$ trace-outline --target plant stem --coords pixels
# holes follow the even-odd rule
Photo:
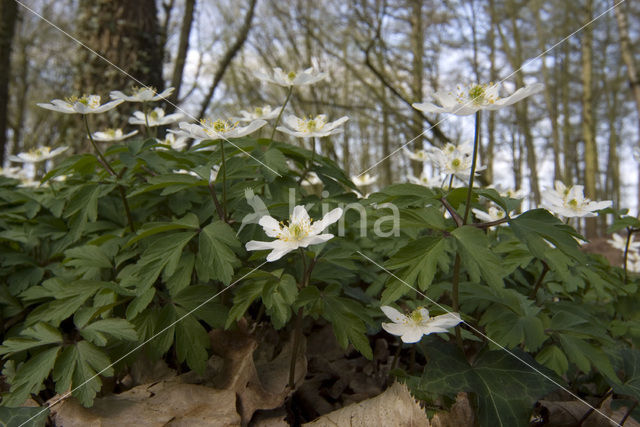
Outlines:
[[[460,256],[457,252],[454,263],[452,283],[452,308],[454,313],[459,313],[459,283],[460,267],[461,261]],[[464,351],[463,342],[461,336],[461,330],[459,325],[456,325],[455,330],[456,338],[456,342],[460,350]]]
[[[628,253],[629,247],[632,235],[632,229],[629,227],[627,227],[627,236],[625,246],[623,262],[624,276],[624,282],[626,285],[627,281],[627,273]]]
[[[622,427],[626,421],[638,404],[638,401],[634,401],[634,402],[630,408],[627,411],[619,423]]]
[[[102,165],[105,170],[112,176],[116,176],[115,172],[109,164],[108,162],[101,152],[94,140],[90,130],[88,122],[88,118],[86,114],[84,114],[83,117],[85,125],[86,130],[88,134],[90,141],[97,155],[98,160]]]
[[[217,194],[215,188],[215,183],[213,182],[209,182],[208,187],[210,193],[212,197],[216,210],[220,220],[225,221],[225,217],[224,212],[217,197]]]
[[[479,109],[475,116],[475,128],[474,143],[472,161],[469,180],[467,197],[466,201],[465,212],[463,218],[463,224],[466,224],[470,210],[472,189],[473,189],[474,178],[476,167],[478,151],[479,151],[480,136],[481,114]]]
[[[295,372],[297,355],[302,337],[303,307],[300,307],[297,312],[295,320],[292,350],[289,373],[289,388],[293,390],[295,387]],[[303,267],[302,278],[300,286],[300,290],[306,287],[309,282],[312,271],[315,265],[316,259],[315,259],[307,266],[306,256],[303,248],[299,248],[299,253],[301,254]]]
[[[305,168],[300,177],[298,181],[298,185],[300,185],[310,170],[314,163],[316,151],[315,146],[316,148],[316,139],[314,136],[312,139],[312,153],[311,157],[310,162]]]
[[[226,163],[224,149],[224,140],[220,138],[220,146],[222,163],[221,167],[222,171],[223,184],[222,193],[222,202],[223,220],[226,221]]]
[[[114,177],[119,178],[115,172],[101,152],[98,147],[94,140],[89,127],[88,118],[86,114],[83,116],[86,130],[88,134],[90,140],[93,147],[96,152],[98,160],[109,174]],[[126,196],[125,189],[121,184],[117,184],[117,186],[125,211],[130,229],[134,233],[136,231],[130,208]]]
[[[541,260],[543,264],[543,269],[529,297],[532,299],[535,299],[538,290],[542,284],[543,282],[544,277],[545,277],[549,270],[549,266],[548,265],[545,261]]]
[[[290,86],[284,103],[280,111],[274,124],[270,139],[269,147],[273,144],[273,140],[276,130],[277,127],[280,121],[287,104],[288,104],[290,98],[292,94],[293,88],[293,86]]]

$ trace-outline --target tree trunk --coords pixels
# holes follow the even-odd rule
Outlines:
[[[635,147],[640,148],[640,75],[636,66],[633,54],[631,48],[631,43],[629,35],[626,15],[622,8],[625,4],[621,4],[614,8],[619,32],[621,55],[626,67],[630,85],[632,89],[638,114],[638,134],[639,140]],[[638,191],[637,195],[638,199],[638,212],[640,212],[640,180],[638,180]]]
[[[15,24],[18,18],[17,3],[13,0],[1,0],[0,3],[0,168],[4,164],[7,141],[8,108],[9,104],[9,84],[11,76],[11,54],[13,38],[15,30]]]
[[[410,18],[411,28],[412,66],[411,95],[414,102],[422,102],[423,94],[423,70],[424,31],[422,15],[422,6],[423,0],[410,0],[411,14]],[[414,109],[413,119],[416,136],[424,131],[424,123],[421,114]],[[421,162],[413,161],[412,168],[414,176],[420,176],[423,166]],[[413,145],[415,149],[423,149],[423,144],[421,136],[415,140]]]
[[[587,26],[583,31],[583,37],[581,43],[581,49],[582,53],[581,58],[582,102],[582,133],[584,141],[584,180],[585,196],[595,201],[598,197],[597,189],[598,173],[598,156],[594,132],[593,96],[592,77],[592,53],[593,35],[591,27]],[[596,218],[587,218],[585,222],[586,228],[586,238],[592,238],[598,235]],[[593,0],[588,0],[585,9],[587,22],[592,19],[593,9]]]
[[[193,20],[193,16],[196,0],[186,0],[184,13],[179,40],[178,49],[171,81],[171,87],[176,88],[168,100],[166,109],[169,114],[175,111],[176,105],[179,101],[179,95],[183,77],[184,68],[189,46],[189,39]]]

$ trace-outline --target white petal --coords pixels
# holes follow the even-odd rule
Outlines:
[[[407,329],[406,329],[404,334],[401,336],[401,340],[405,343],[414,343],[419,342],[423,335],[423,329],[416,325],[407,325]]]
[[[402,323],[407,321],[407,317],[399,311],[396,309],[390,306],[381,306],[380,308],[389,319],[396,323]]]
[[[295,206],[290,219],[292,224],[293,223],[298,223],[309,220],[309,216],[306,210],[303,205],[297,205],[299,206]]]
[[[252,241],[247,242],[245,246],[246,250],[250,251],[261,250],[265,250],[274,249],[275,243],[276,241],[269,242],[257,241],[252,240]]]
[[[382,323],[381,325],[384,330],[393,335],[395,335],[399,336],[404,335],[407,331],[407,326],[403,324],[395,323]]]
[[[447,313],[436,317],[425,323],[425,327],[429,330],[433,330],[433,332],[437,332],[433,329],[439,328],[440,329],[445,329],[450,328],[459,324],[462,320],[458,313]]]
[[[301,247],[306,247],[310,245],[321,244],[333,238],[335,236],[332,234],[321,234],[319,235],[314,235],[306,237],[302,239],[298,242],[298,246]]]
[[[263,228],[268,237],[272,237],[276,238],[281,231],[280,225],[277,220],[270,216],[263,216],[259,221],[259,223]]]
[[[343,211],[341,208],[336,208],[326,214],[321,220],[312,224],[312,232],[315,234],[321,233],[324,230],[330,225],[338,221],[342,217]]]

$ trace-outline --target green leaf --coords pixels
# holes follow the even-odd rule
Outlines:
[[[101,389],[102,383],[100,376],[113,376],[114,371],[108,356],[102,351],[87,341],[80,341],[73,345],[67,346],[63,351],[56,362],[53,374],[53,379],[56,383],[56,392],[62,394],[72,388],[72,395],[78,399],[83,406],[90,407],[97,393]]]
[[[227,314],[228,310],[226,306],[213,300],[213,297],[218,293],[214,287],[202,285],[193,285],[186,288],[172,298],[172,302],[182,307],[188,311],[193,311],[193,315],[200,320],[204,321],[213,328],[218,328],[222,327],[227,319]]]
[[[203,228],[199,236],[199,251],[196,258],[196,269],[199,279],[206,282],[211,279],[218,280],[226,284],[229,284],[233,275],[234,267],[240,263],[232,249],[240,249],[240,243],[233,229],[226,223],[218,220]]]
[[[620,383],[610,382],[610,384],[616,393],[633,397],[640,402],[640,351],[636,349],[623,348],[618,351],[614,364],[616,371],[621,373]]]
[[[83,337],[88,340],[99,346],[105,346],[108,340],[104,337],[104,334],[109,335],[114,338],[123,340],[134,341],[138,339],[137,334],[132,324],[123,319],[114,318],[95,321],[79,330]]]
[[[552,344],[544,347],[536,356],[535,358],[537,362],[551,369],[559,375],[563,375],[567,372],[569,365],[567,358],[562,350],[556,345]]]
[[[127,307],[126,314],[126,319],[130,320],[136,317],[138,313],[142,312],[149,304],[152,300],[156,292],[155,288],[152,287],[147,289],[142,293],[134,298],[131,302]]]
[[[370,360],[374,357],[366,333],[366,328],[364,320],[369,320],[369,317],[362,306],[354,300],[344,298],[336,296],[329,296],[325,294],[323,297],[323,317],[331,323],[338,343],[345,349],[350,341],[356,350]]]
[[[545,240],[551,243],[567,255],[577,260],[585,261],[585,256],[579,250],[579,244],[573,237],[582,238],[572,227],[565,224],[550,213],[544,209],[535,209],[523,213],[509,222],[510,227],[518,238],[527,245],[534,256],[540,259],[548,260],[547,250],[549,246]]]
[[[55,328],[48,324],[40,322],[31,327],[26,329],[21,332],[21,337],[9,338],[5,340],[0,348],[0,354],[4,354],[13,353],[33,348],[44,345],[62,343],[63,339],[62,334]]]
[[[270,316],[273,326],[277,329],[284,327],[291,317],[292,312],[291,307],[295,301],[298,294],[298,290],[297,283],[294,277],[288,274],[284,274],[281,279],[274,277],[274,280],[264,286],[262,294],[262,300],[265,305],[267,314]]]
[[[556,334],[561,345],[569,361],[575,363],[578,368],[585,373],[589,373],[592,367],[595,368],[610,381],[617,382],[618,380],[613,368],[610,360],[604,351],[586,340],[568,333],[563,334]]]
[[[239,320],[244,315],[246,311],[256,298],[260,296],[264,287],[265,280],[251,280],[242,284],[236,291],[233,301],[234,304],[230,310],[226,321],[225,328],[229,328],[233,322]]]
[[[19,406],[23,404],[30,394],[38,394],[43,385],[43,382],[49,375],[54,366],[60,347],[54,347],[38,353],[22,364],[17,370],[11,386],[10,392],[3,396],[2,405],[12,407]]]
[[[14,408],[0,407],[0,426],[5,427],[19,426],[32,427],[44,427],[46,423],[49,412],[49,408],[37,407],[22,407]]]
[[[528,426],[534,402],[558,387],[545,375],[557,383],[561,382],[552,372],[538,364],[525,353],[517,349],[512,352],[521,360],[502,350],[483,352],[470,366],[457,347],[432,340],[423,340],[429,361],[417,386],[420,392],[445,394],[454,397],[459,391],[473,392],[478,410],[478,421],[480,425],[489,427],[502,426],[509,427]]]
[[[503,278],[506,273],[503,268],[500,258],[489,249],[490,245],[486,234],[481,230],[471,226],[464,226],[456,229],[451,233],[457,240],[462,264],[466,269],[472,281],[478,283],[481,277],[491,286],[495,288],[500,288],[504,287]]]
[[[192,314],[182,318],[187,314],[186,310],[176,307],[176,313],[182,320],[175,324],[175,328],[176,352],[179,362],[186,362],[189,367],[198,373],[203,374],[206,368],[208,356],[207,350],[210,346],[209,336],[204,328]]]
[[[432,282],[439,265],[441,271],[447,272],[449,268],[449,254],[451,246],[448,240],[439,235],[423,237],[413,241],[408,244],[391,257],[386,264],[386,268],[393,270],[404,268],[397,276],[413,287],[416,281],[419,289],[425,291]],[[387,290],[382,297],[382,304],[385,305],[395,301],[389,298]]]

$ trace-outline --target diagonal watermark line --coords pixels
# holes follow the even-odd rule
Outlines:
[[[37,12],[23,3],[19,0],[14,0],[18,4],[69,38],[82,47],[86,49],[96,56],[110,65],[145,89],[152,89],[140,81],[102,55],[91,48]],[[279,177],[283,176],[248,152],[232,142],[221,134],[216,132],[219,137],[250,157],[257,162],[268,169]],[[177,105],[165,99],[164,100],[169,104],[189,118],[197,122],[198,119]]]
[[[590,408],[616,425],[621,427],[621,424],[587,402],[574,393],[563,386],[528,362],[524,360],[508,349],[501,345],[467,322],[462,320],[468,327],[478,334],[482,336],[501,349],[552,383],[568,393],[579,401],[583,403]],[[360,251],[355,251],[361,256],[387,273],[441,309],[447,313],[454,313],[440,304],[403,280],[393,273]]]
[[[535,61],[586,28],[597,20],[611,11],[627,0],[621,0],[588,22],[541,53],[535,57],[527,61],[517,69],[498,82],[499,85],[504,82],[528,65]],[[421,137],[427,132],[442,123],[447,122],[452,115],[448,115],[423,131],[419,134],[371,166],[360,173],[358,176],[359,177],[374,168],[394,155],[412,142]],[[475,98],[474,98],[459,106],[452,114],[455,115],[457,111],[472,104],[474,102]]]
[[[269,261],[264,261],[264,262],[247,273],[217,293],[210,297],[200,304],[143,342],[112,363],[101,370],[87,380],[65,393],[59,398],[21,424],[17,427],[22,427],[28,423],[33,419],[37,417],[47,410],[69,397],[76,390],[82,387],[107,370],[126,358],[163,333],[217,297],[231,288],[242,280],[267,263]]]

